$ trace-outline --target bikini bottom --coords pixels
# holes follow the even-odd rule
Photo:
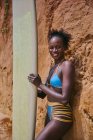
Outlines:
[[[47,111],[47,115],[50,121],[51,120],[53,119],[58,120],[62,122],[72,122],[73,121],[72,112],[71,108],[69,104],[65,105],[57,102],[48,102]]]

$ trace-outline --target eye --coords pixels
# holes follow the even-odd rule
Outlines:
[[[60,46],[56,46],[56,50],[57,48],[58,50],[63,48]]]
[[[54,47],[53,46],[49,46],[49,49],[52,50],[53,50]]]

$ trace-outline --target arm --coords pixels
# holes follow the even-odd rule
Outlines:
[[[64,63],[63,78],[63,79],[62,94],[58,94],[57,92],[50,89],[41,83],[39,87],[40,87],[41,90],[49,96],[50,96],[55,99],[56,99],[56,101],[61,103],[66,104],[68,103],[70,98],[72,86],[73,84],[73,70],[74,72],[73,67],[71,63],[72,62],[66,61]]]
[[[38,95],[37,96],[42,99],[43,99],[47,96],[46,95],[40,88],[37,88],[37,93]],[[45,84],[46,85],[47,85],[48,79],[48,77]]]
[[[42,99],[43,99],[47,96],[46,95],[39,87],[37,90],[37,96]]]

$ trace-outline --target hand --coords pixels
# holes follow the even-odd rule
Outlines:
[[[41,93],[42,92],[42,88],[41,90],[39,86],[37,89],[38,93]]]
[[[28,78],[29,82],[30,82],[36,86],[37,87],[39,87],[42,82],[40,76],[38,75],[33,74],[29,74]]]

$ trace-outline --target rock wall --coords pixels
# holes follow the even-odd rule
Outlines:
[[[0,0],[0,140],[11,140],[11,130],[12,126],[11,122],[12,108],[12,76],[12,1],[10,0],[3,0],[5,1]]]
[[[36,0],[37,17],[38,37],[38,69],[40,75],[41,75],[43,82],[46,79],[51,62],[51,59],[49,55],[48,50],[47,35],[49,28],[52,28],[57,29],[62,28],[72,35],[72,39],[70,45],[69,51],[66,53],[66,57],[74,61],[76,74],[75,79],[75,88],[73,102],[73,112],[74,122],[73,126],[63,139],[66,140],[92,140],[93,138],[93,102],[92,104],[93,96],[93,21],[92,23],[93,17],[93,0],[55,0]],[[37,116],[36,135],[40,132],[43,127],[44,123],[44,119],[46,110],[45,108],[47,103],[45,98],[43,102],[41,99],[38,99]]]

